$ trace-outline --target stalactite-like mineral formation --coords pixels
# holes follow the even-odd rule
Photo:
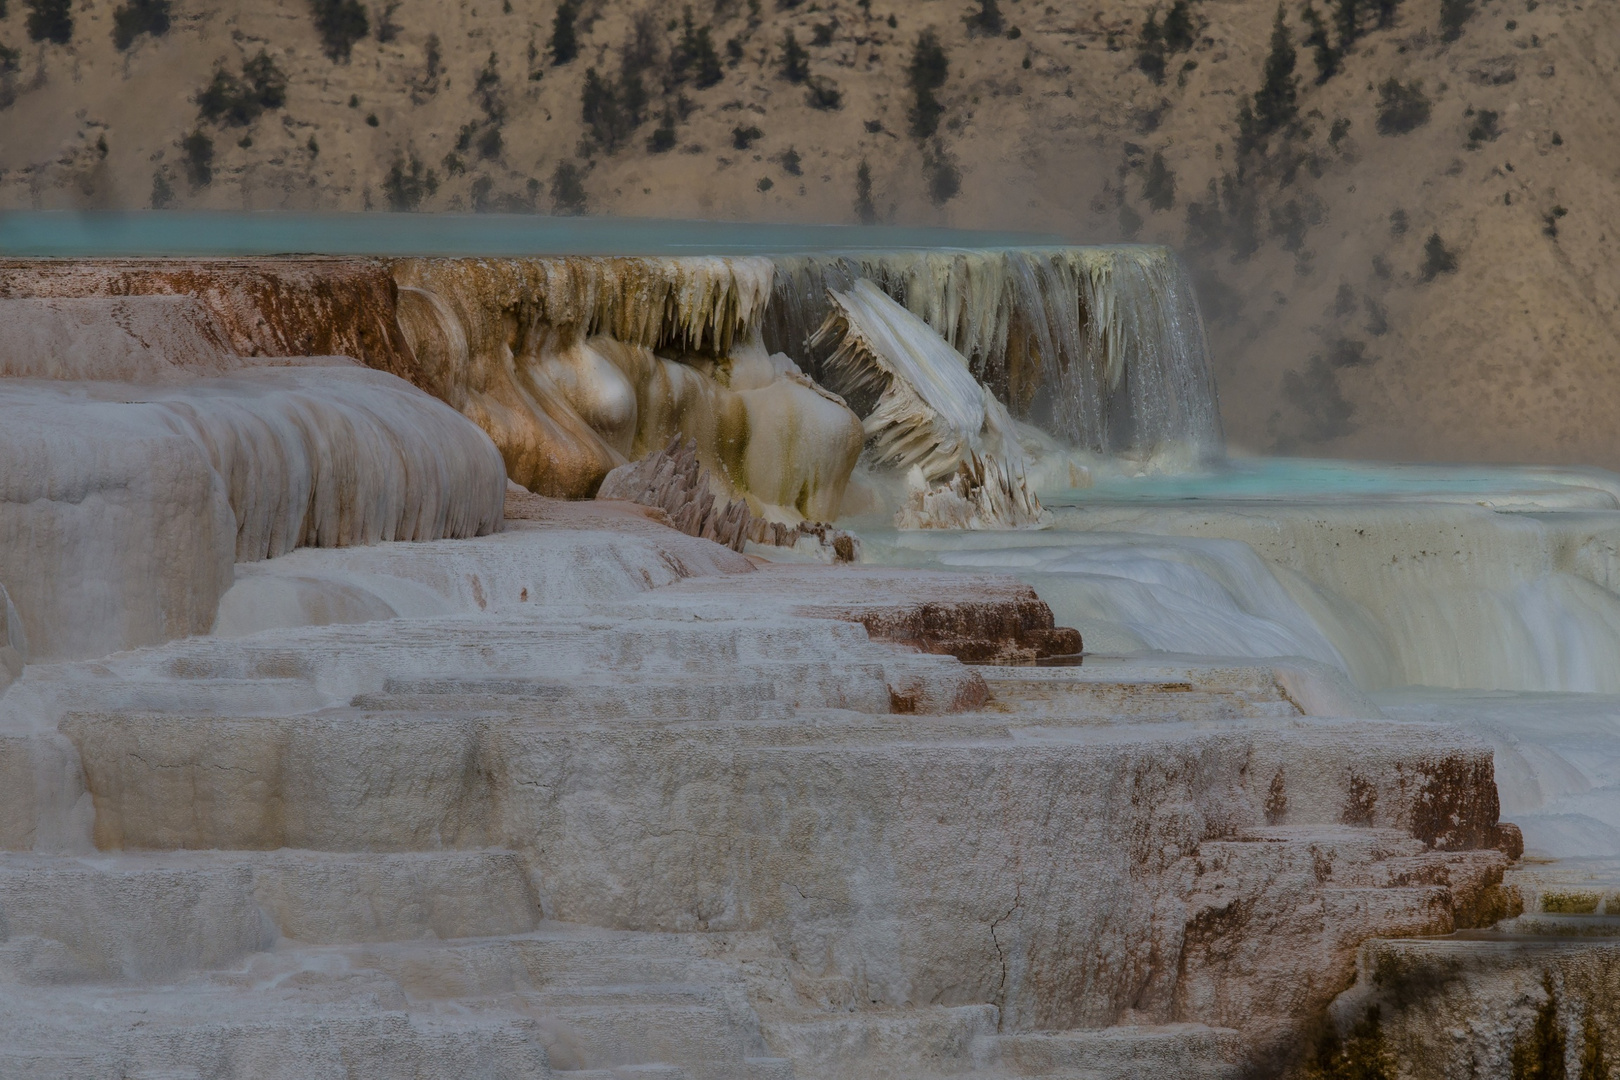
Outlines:
[[[1069,442],[1098,452],[1200,456],[1220,453],[1223,441],[1202,323],[1191,287],[1176,257],[1163,248],[1126,246],[804,255],[777,259],[777,302],[766,311],[765,338],[770,347],[791,351],[807,340],[827,317],[833,297],[867,280],[906,307],[968,360],[972,373],[1020,418],[1033,420]],[[825,356],[814,351],[799,359],[810,374],[820,377]]]
[[[911,472],[916,492],[895,518],[900,528],[1015,528],[1042,523],[1040,500],[1028,489],[1016,425],[1004,406],[972,377],[964,358],[922,321],[863,279],[848,293],[832,292],[828,318],[810,339],[809,346],[835,346],[823,365],[834,386],[852,398],[874,400],[863,426],[876,465]],[[929,484],[944,481],[936,490]]]
[[[409,377],[480,423],[502,449],[511,479],[544,495],[589,497],[611,469],[661,448],[677,432],[697,440],[699,459],[729,495],[749,499],[756,512],[795,519],[835,517],[859,447],[859,425],[840,400],[817,390],[784,358],[770,358],[759,345],[757,329],[775,270],[763,259],[660,258],[560,259],[522,260],[422,260],[398,264],[401,321],[416,360]]]

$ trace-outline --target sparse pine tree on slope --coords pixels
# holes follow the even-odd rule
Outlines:
[[[1259,131],[1264,135],[1285,129],[1294,123],[1298,115],[1296,66],[1297,58],[1291,32],[1286,23],[1284,6],[1279,2],[1274,22],[1269,53],[1265,64],[1262,84],[1254,99],[1254,112]]]
[[[578,53],[578,44],[576,26],[578,7],[575,0],[563,0],[557,10],[553,23],[553,32],[548,46],[554,65],[563,65],[574,59]]]
[[[26,21],[26,28],[31,40],[38,42],[48,41],[57,44],[68,44],[71,39],[74,25],[71,9],[71,0],[27,0],[28,13]]]

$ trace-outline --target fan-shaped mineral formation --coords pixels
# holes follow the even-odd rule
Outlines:
[[[505,481],[499,456],[481,431],[432,398],[396,378],[340,358],[252,359],[235,356],[203,308],[180,298],[143,297],[111,300],[0,300],[0,360],[8,373],[52,377],[0,379],[0,568],[36,659],[96,655],[209,630],[236,563],[273,557],[303,545],[329,546],[478,535],[498,528]]]

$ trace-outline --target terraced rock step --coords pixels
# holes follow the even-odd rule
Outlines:
[[[1246,1044],[1238,1032],[1228,1029],[1213,1029],[1193,1023],[1156,1027],[1124,1026],[1104,1029],[1000,1036],[996,1041],[1001,1063],[1015,1076],[1059,1076],[1080,1080],[1127,1080],[1155,1076],[1196,1078],[1200,1080],[1234,1080],[1244,1074]]]
[[[1029,587],[997,576],[863,567],[814,568],[771,566],[757,574],[733,576],[717,589],[714,582],[688,588],[683,584],[664,591],[657,601],[677,604],[701,594],[711,603],[724,597],[739,606],[771,603],[790,614],[860,623],[873,638],[977,663],[1027,663],[1050,656],[1080,654],[1084,646],[1078,631],[1056,626],[1051,608]]]
[[[808,569],[733,571],[580,606],[523,599],[523,553],[583,558],[590,532],[544,526],[466,559],[489,610],[272,629],[242,637],[186,639],[85,664],[31,665],[0,703],[0,842],[27,850],[1,856],[0,992],[0,1067],[27,1076],[653,1076],[714,1080],[1011,1080],[1016,1077],[1222,1079],[1285,1048],[1350,979],[1361,941],[1482,926],[1509,911],[1489,748],[1445,728],[1355,718],[1364,701],[1310,665],[1105,660],[1055,668],[976,666],[872,637],[849,613],[804,614],[807,595],[910,619],[947,580],[994,631],[1029,598],[994,580],[828,568],[837,584],[817,592]],[[444,571],[435,544],[339,555],[383,596]],[[632,538],[654,551],[656,527],[640,518]],[[321,575],[321,553],[303,552],[297,574]],[[436,604],[464,587],[438,581]]]
[[[1506,885],[1517,889],[1522,897],[1526,912],[1554,915],[1620,915],[1620,860],[1594,858],[1590,859],[1565,859],[1552,863],[1523,863],[1513,869],[1504,879]]]
[[[305,943],[385,941],[521,933],[535,928],[541,916],[523,865],[514,853],[503,851],[379,854],[284,851],[269,852],[175,852],[65,858],[13,855],[0,858],[0,916],[9,936],[0,949],[22,981],[163,980],[193,970],[229,967],[250,953],[273,947],[279,937]]]
[[[1102,672],[1071,667],[1050,668],[986,669],[982,672],[992,698],[991,709],[1031,721],[1037,716],[1084,724],[1116,724],[1122,722],[1209,722],[1300,717],[1303,710],[1281,692],[1275,683],[1251,678],[1252,685],[1225,686],[1200,674],[1199,678],[1154,677],[1149,673],[1123,674],[1115,666],[1105,666]]]
[[[692,1078],[782,1080],[793,1075],[787,1062],[768,1055],[738,975],[731,966],[705,957],[697,942],[677,935],[621,934],[539,923],[534,932],[506,937],[317,946],[264,942],[252,956],[231,958],[229,971],[197,972],[167,985],[150,985],[154,970],[114,973],[108,986],[106,972],[44,972],[32,990],[0,1004],[0,1039],[16,1075],[60,1075],[63,1068],[83,1069],[78,1075],[122,1077],[133,1071],[190,1067],[207,1076],[252,1062],[253,1076],[360,1075],[393,1076],[407,1063],[429,1075],[543,1077],[580,1070],[645,1067],[635,1076],[679,1069]],[[386,1039],[395,1051],[378,1059],[371,1044]],[[357,1073],[340,1071],[357,1057],[369,1065]],[[96,1037],[74,1041],[74,1030],[89,1025]],[[88,977],[103,985],[61,987]]]
[[[1497,928],[1502,934],[1518,938],[1599,937],[1620,937],[1620,917],[1603,915],[1551,914],[1538,912],[1525,914],[1499,923]]]
[[[1569,1076],[1581,1076],[1582,1060],[1600,1052],[1607,1059],[1620,1044],[1612,1005],[1620,991],[1620,940],[1575,935],[1519,936],[1509,921],[1496,930],[1441,939],[1371,941],[1360,950],[1357,985],[1334,1004],[1338,1028],[1365,1043],[1376,1038],[1403,1076],[1432,1080],[1454,1076],[1461,1061],[1481,1076],[1522,1076],[1523,1062],[1562,1058]],[[1547,916],[1532,916],[1525,928],[1542,927]]]
[[[712,707],[771,699],[786,706],[847,708],[876,713],[892,712],[897,695],[908,698],[906,711],[972,708],[986,699],[979,674],[950,660],[869,642],[861,629],[826,620],[642,620],[623,625],[559,626],[530,619],[489,620],[437,619],[276,631],[245,640],[181,642],[104,662],[91,670],[44,668],[33,677],[61,713],[211,713],[243,717],[304,713],[353,701],[376,706],[401,693],[527,696],[536,715],[545,716],[547,707],[566,717],[593,710],[603,716],[706,716]]]

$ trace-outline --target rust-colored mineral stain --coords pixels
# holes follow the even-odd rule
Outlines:
[[[0,298],[180,295],[196,297],[216,316],[237,353],[247,356],[348,356],[421,385],[413,356],[397,320],[397,292],[389,261],[377,259],[253,258],[217,259],[0,260]]]
[[[858,609],[843,616],[862,623],[872,638],[913,646],[924,652],[954,656],[964,662],[998,664],[1028,664],[1046,657],[1081,653],[1083,643],[1078,630],[1056,626],[1051,608],[1043,601],[1032,597],[956,602],[936,602]]]

